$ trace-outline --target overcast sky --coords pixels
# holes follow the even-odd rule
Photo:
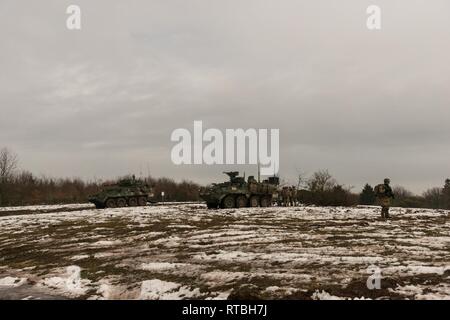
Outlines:
[[[79,176],[87,179],[113,177],[130,173],[191,179],[203,183],[225,179],[222,166],[178,166],[172,165],[170,133],[177,128],[193,129],[193,120],[201,120],[206,128],[280,128],[280,176],[294,183],[298,172],[308,174],[325,167],[343,184],[355,186],[355,192],[366,182],[377,184],[385,177],[416,192],[442,185],[445,178],[450,176],[450,2],[446,0],[347,1],[301,0],[214,0],[48,1],[0,0],[0,146],[8,146],[19,155],[21,168],[52,176]],[[366,7],[375,3],[382,8],[382,30],[373,32],[366,28]],[[69,4],[78,4],[82,11],[82,31],[69,31],[66,27],[66,9]],[[247,168],[247,175],[255,172],[256,168]]]

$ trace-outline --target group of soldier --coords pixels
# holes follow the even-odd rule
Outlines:
[[[284,186],[281,190],[281,197],[279,197],[278,201],[278,205],[283,206],[297,206],[299,203],[297,193],[298,192],[296,187],[294,186]]]
[[[386,178],[383,183],[376,186],[374,190],[379,204],[381,207],[381,219],[390,219],[389,210],[391,204],[391,200],[394,199],[394,194],[392,189],[390,186],[390,179]],[[278,199],[278,205],[287,207],[290,206],[295,206],[299,205],[298,189],[294,186],[285,186],[280,190],[280,195]]]

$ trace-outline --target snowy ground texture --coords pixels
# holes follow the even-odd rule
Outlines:
[[[297,207],[291,208],[258,208],[219,210],[207,210],[204,205],[183,204],[176,206],[163,206],[99,210],[87,208],[83,205],[63,206],[46,208],[51,213],[42,213],[41,208],[21,208],[22,214],[0,216],[0,299],[228,299],[450,299],[450,211],[391,208],[393,219],[387,222],[379,219],[379,208],[372,207],[348,208]],[[381,289],[368,290],[367,281],[376,268],[381,268]]]

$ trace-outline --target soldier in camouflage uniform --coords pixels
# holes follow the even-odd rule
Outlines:
[[[290,202],[290,192],[289,187],[286,187],[286,186],[282,188],[282,193],[281,191],[282,198],[282,202],[285,207],[289,206]]]
[[[377,185],[375,188],[375,192],[379,202],[382,208],[381,212],[381,216],[384,220],[389,218],[389,208],[391,203],[391,199],[394,199],[394,194],[391,187],[390,186],[390,179],[386,178],[385,180],[384,178],[384,184]]]
[[[293,185],[290,189],[290,202],[291,206],[295,206],[297,205],[296,202],[296,189]]]

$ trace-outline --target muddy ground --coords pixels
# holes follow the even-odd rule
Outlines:
[[[282,208],[257,208],[222,210],[208,210],[201,204],[181,204],[183,205],[98,210],[81,205],[65,206],[28,207],[0,211],[0,299],[243,299],[450,299],[450,211],[418,209],[391,209],[393,219],[389,221],[379,220],[379,209],[375,207],[343,208],[304,207]]]

